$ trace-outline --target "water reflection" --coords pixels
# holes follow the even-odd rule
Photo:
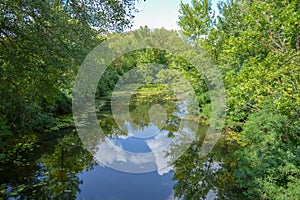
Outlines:
[[[173,200],[173,186],[176,182],[172,180],[173,173],[168,173],[161,176],[155,172],[140,174],[131,174],[118,171],[114,170],[110,168],[104,168],[98,165],[93,171],[87,172],[79,175],[80,178],[84,180],[83,184],[80,187],[82,192],[77,196],[77,200],[82,199],[95,200],[99,199],[104,200],[116,199],[121,200],[164,200]]]
[[[204,157],[199,156],[199,150],[201,145],[195,142],[185,153],[185,154],[178,159],[174,162],[174,175],[173,180],[177,181],[174,186],[175,196],[179,198],[182,197],[186,199],[202,199],[200,200],[209,199],[220,199],[235,200],[242,199],[242,197],[234,183],[230,166],[230,164],[226,160],[227,152],[217,146],[215,147],[213,152]]]
[[[57,199],[75,199],[77,195],[80,191],[79,186],[82,182],[77,175],[84,170],[92,170],[96,163],[90,153],[82,147],[82,144],[76,132],[72,130],[62,130],[61,133],[55,132],[56,139],[50,136],[44,141],[37,144],[35,151],[28,155],[29,159],[23,161],[21,166],[17,163],[8,163],[8,165],[5,173],[1,173],[1,182],[7,185],[5,194],[0,199]]]
[[[215,153],[210,154],[205,157],[200,156],[199,151],[208,128],[198,123],[187,111],[188,102],[173,98],[171,94],[164,93],[152,95],[149,91],[146,97],[142,95],[133,96],[129,105],[132,121],[123,121],[124,129],[120,129],[116,123],[109,108],[104,106],[98,114],[99,123],[105,133],[106,137],[101,139],[97,137],[89,142],[95,147],[95,154],[91,155],[84,147],[76,132],[72,130],[67,130],[55,133],[56,137],[42,142],[33,154],[31,159],[27,160],[24,166],[18,166],[12,163],[6,169],[6,173],[1,174],[2,181],[8,184],[6,195],[4,199],[46,199],[65,199],[138,200],[142,199],[146,200],[197,199],[234,199],[236,195],[232,177],[223,154],[217,149]],[[148,173],[132,174],[117,171],[107,166],[113,165],[121,166],[129,171],[133,168]],[[165,114],[160,115],[153,119],[153,109],[163,110]],[[101,164],[95,161],[94,157],[101,157]],[[197,130],[195,135],[192,130]],[[119,118],[123,119],[121,113]],[[164,96],[170,98],[160,98]]]
[[[86,151],[82,149],[81,143],[76,133],[74,131],[60,139],[58,143],[55,147],[54,151],[49,154],[45,153],[41,158],[39,164],[41,169],[37,172],[41,175],[38,176],[42,184],[48,188],[43,192],[46,194],[45,198],[75,199],[78,192],[80,192],[79,185],[81,182],[77,175],[77,174],[83,170],[91,170],[96,163],[94,161],[92,156]]]
[[[107,137],[104,141],[100,141],[96,148],[95,156],[101,165],[110,167],[124,172],[137,173],[142,173],[156,171],[161,175],[169,172],[172,168],[172,163],[171,156],[166,156],[175,145],[182,153],[195,138],[195,131],[197,131],[198,125],[197,116],[190,120],[191,117],[187,111],[188,99],[176,99],[175,95],[167,90],[162,90],[158,93],[154,90],[152,85],[147,85],[146,88],[140,88],[134,93],[125,91],[117,92],[116,97],[112,105],[118,104],[114,110],[118,114],[116,123],[119,125],[113,125],[109,131],[105,129]],[[116,119],[116,113],[114,116],[109,113],[104,114],[103,110],[98,116],[101,125],[109,124]],[[131,99],[129,103],[121,101],[123,96],[127,96],[126,99]],[[186,97],[188,95],[181,95]],[[123,108],[116,111],[119,108]],[[128,116],[130,113],[131,117]]]

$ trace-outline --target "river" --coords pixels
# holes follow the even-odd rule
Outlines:
[[[239,199],[239,192],[235,187],[230,165],[226,160],[230,155],[219,140],[212,152],[204,156],[199,153],[207,132],[207,126],[202,118],[189,113],[190,107],[188,100],[178,100],[170,94],[144,90],[137,93],[130,98],[129,111],[129,116],[119,111],[117,117],[111,110],[111,100],[98,107],[97,118],[106,138],[93,142],[94,152],[88,151],[83,137],[73,128],[61,130],[51,134],[52,136],[35,146],[35,150],[28,155],[28,159],[16,168],[6,169],[4,180],[10,180],[8,190],[13,191],[10,197],[2,197],[6,199],[67,199],[110,200],[160,200],[183,199]]]

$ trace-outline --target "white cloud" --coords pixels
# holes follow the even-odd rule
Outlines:
[[[170,151],[170,145],[169,145],[172,139],[170,138],[168,138],[167,134],[158,134],[160,135],[156,135],[154,139],[148,140],[146,142],[149,147],[153,153],[155,157],[155,162],[157,167],[157,171],[159,175],[162,175],[171,171],[172,170],[172,166],[167,165],[170,161],[170,157],[166,157],[165,155],[165,151]]]

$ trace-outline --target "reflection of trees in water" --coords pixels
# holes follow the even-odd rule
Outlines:
[[[134,104],[130,105],[130,112],[132,119],[138,126],[132,126],[132,130],[135,131],[140,127],[142,128],[150,125],[150,123],[157,127],[161,127],[163,123],[165,125],[161,128],[164,130],[168,130],[171,134],[178,129],[176,128],[180,122],[180,117],[175,112],[179,112],[178,103],[172,99],[173,100],[167,100],[166,97],[167,95],[163,93],[156,95],[150,95],[145,97],[137,96],[135,99]],[[154,115],[155,119],[150,119],[149,112],[154,104],[158,104],[162,106],[165,110],[156,111]],[[162,120],[156,120],[160,118]]]
[[[76,133],[74,132],[63,137],[55,147],[54,153],[48,154],[44,154],[41,158],[41,165],[43,165],[45,170],[42,170],[45,178],[41,179],[43,183],[46,187],[43,188],[47,189],[44,191],[47,197],[54,197],[64,199],[75,199],[77,192],[81,192],[79,190],[80,179],[79,181],[78,175],[83,169],[90,170],[97,163],[93,162],[93,156],[88,152],[81,146],[81,142]]]
[[[53,139],[55,140],[41,144],[41,148],[38,148],[36,152],[39,156],[27,163],[27,166],[17,168],[13,167],[10,169],[13,173],[17,170],[19,172],[14,174],[13,180],[6,182],[10,182],[10,190],[15,193],[19,199],[76,199],[76,194],[81,191],[79,189],[80,180],[77,174],[84,170],[91,170],[95,164],[93,157],[89,152],[82,147],[82,144],[76,132],[69,130],[62,138]],[[6,171],[10,174],[9,170]]]
[[[133,131],[143,131],[147,127],[151,125],[158,127],[162,130],[168,130],[171,136],[178,129],[178,125],[181,120],[179,114],[180,110],[178,106],[180,104],[176,100],[175,96],[171,92],[164,89],[160,86],[155,85],[155,87],[147,85],[147,87],[137,91],[132,94],[130,99],[129,110],[131,119],[130,122],[134,122],[127,125],[129,126],[124,125],[125,129],[121,130],[120,129],[113,118],[112,113],[110,109],[106,110],[101,110],[98,115],[99,123],[101,127],[104,131],[107,136],[115,137],[127,135],[129,127]],[[159,105],[164,108],[164,110],[155,112],[154,119],[150,119],[149,113],[153,105]],[[129,122],[126,115],[124,114],[122,110],[117,111],[119,119],[124,122],[124,124]],[[124,103],[121,101],[116,103]],[[119,94],[122,95],[129,95],[127,94]]]
[[[240,199],[237,192],[235,187],[233,178],[231,175],[230,169],[225,161],[225,156],[224,152],[215,152],[211,153],[204,157],[200,157],[199,150],[201,147],[201,142],[194,142],[186,151],[181,157],[173,162],[174,166],[174,175],[173,179],[178,182],[174,186],[175,197],[183,197],[188,200],[191,199]]]

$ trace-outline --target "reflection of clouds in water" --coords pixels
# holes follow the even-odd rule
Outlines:
[[[121,148],[112,143],[113,142],[108,140],[110,139],[106,139],[106,141],[98,145],[99,149],[95,155],[102,164],[107,165],[113,164],[115,162],[120,162],[127,163],[128,167],[130,165],[142,165],[146,164],[150,162],[154,162],[154,158],[153,155],[149,154],[139,153],[132,153],[125,151]]]
[[[187,127],[184,127],[182,131],[174,133],[174,137],[169,139],[167,131],[161,131],[160,134],[156,134],[154,138],[142,140],[148,147],[150,151],[146,153],[127,151],[122,147],[122,141],[131,139],[136,137],[131,136],[121,137],[119,139],[113,140],[106,138],[105,142],[101,142],[98,146],[98,149],[95,155],[95,157],[101,165],[105,166],[109,166],[115,169],[127,172],[141,173],[155,171],[160,175],[162,175],[170,172],[174,167],[170,166],[171,161],[171,157],[166,155],[168,153],[173,151],[174,145],[177,147],[180,152],[185,150],[192,140],[194,136]],[[139,148],[133,146],[135,148]]]
[[[138,129],[134,130],[128,122],[124,124],[127,128],[128,132],[128,136],[121,136],[118,138],[106,138],[106,140],[98,145],[98,149],[95,156],[101,165],[108,166],[121,171],[128,172],[141,173],[155,171],[160,175],[168,173],[173,169],[170,165],[171,161],[179,155],[187,149],[187,148],[195,138],[195,135],[189,126],[188,121],[182,121],[182,126],[180,130],[174,133],[172,138],[168,137],[168,131],[164,130],[160,131],[157,127],[151,124],[142,130]],[[144,147],[148,148],[147,152],[141,152]],[[172,156],[167,156],[166,154],[172,152]],[[150,136],[154,136],[143,139],[144,136]],[[142,138],[140,141],[133,139]],[[130,150],[126,150],[130,144]],[[124,144],[124,149],[122,144]],[[138,143],[131,143],[136,142]]]
[[[124,151],[124,149],[116,145],[111,141],[107,138],[105,142],[98,144],[98,150],[95,155],[95,156],[100,163],[105,166],[121,166],[125,171],[135,169],[140,169],[140,172],[147,172],[157,170],[158,174],[162,175],[171,171],[173,167],[168,165],[170,158],[165,156],[166,151],[169,151],[171,147],[169,145],[173,138],[168,138],[167,133],[163,133],[165,134],[160,134],[156,135],[153,139],[146,140],[146,143],[151,150],[151,152],[147,153],[135,153]]]
[[[121,148],[115,145],[108,139],[106,139],[106,141],[98,145],[98,150],[95,155],[95,156],[100,163],[100,164],[105,166],[109,166],[116,169],[122,169],[122,171],[128,172],[132,172],[133,170],[137,172],[148,172],[153,171],[153,168],[155,168],[155,159],[153,154],[151,153],[133,153],[125,151]]]
[[[99,159],[102,163],[103,162],[104,165],[113,163],[113,161],[121,161],[126,162],[125,153],[121,148],[115,148],[112,144],[112,143],[107,140],[109,139],[106,139],[106,141],[100,144],[98,147],[99,148],[95,155],[96,158],[101,158]]]
[[[169,161],[170,163],[170,158],[165,156],[166,152],[164,151],[170,151],[171,146],[169,146],[169,142],[170,143],[172,139],[170,138],[168,138],[167,134],[158,134],[160,135],[156,135],[154,139],[148,140],[146,142],[149,147],[153,153],[155,157],[155,162],[157,166],[157,171],[159,175],[162,175],[169,172],[171,169],[172,171],[172,166],[168,166]]]

